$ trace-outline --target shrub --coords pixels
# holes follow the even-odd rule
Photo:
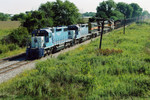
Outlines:
[[[4,44],[8,44],[12,43],[16,44],[21,47],[27,46],[26,45],[26,44],[28,40],[29,34],[27,28],[23,27],[19,27],[19,28],[12,31],[12,33],[2,39],[2,43]]]
[[[123,53],[123,51],[119,49],[117,50],[113,49],[109,50],[111,49],[98,49],[97,51],[96,49],[96,54],[99,55],[106,55],[107,56],[112,54],[116,54]]]
[[[9,44],[8,47],[10,51],[11,51],[15,50],[19,48],[18,45],[14,44]]]
[[[8,46],[4,45],[0,45],[0,54],[3,53],[5,53],[9,51],[9,50]]]

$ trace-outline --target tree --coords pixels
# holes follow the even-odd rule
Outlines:
[[[132,17],[133,9],[131,6],[132,5],[129,5],[123,2],[119,2],[117,5],[117,10],[118,10],[126,16],[126,18],[131,18]]]
[[[142,13],[142,9],[139,5],[135,3],[132,3],[130,4],[133,9],[132,18],[133,16],[133,18],[141,15]]]
[[[54,10],[54,15],[53,20],[54,18],[54,24],[55,26],[62,25],[67,25],[76,24],[79,18],[79,14],[80,16],[78,8],[72,3],[68,1],[63,2],[59,0],[57,0],[54,4],[52,8],[53,12]]]
[[[22,22],[22,25],[28,29],[29,31],[30,32],[34,30],[34,29],[46,27],[58,26],[63,25],[67,25],[76,24],[78,21],[80,17],[79,11],[77,7],[72,3],[68,1],[63,2],[60,0],[56,0],[56,2],[48,2],[44,4],[40,4],[42,5],[39,7],[38,11],[34,11],[26,12],[26,16],[25,21]]]
[[[13,21],[20,21],[25,20],[26,16],[26,14],[22,13],[18,14],[16,14],[10,19]]]
[[[38,10],[39,11],[43,13],[46,21],[46,23],[45,23],[47,27],[52,27],[54,22],[53,21],[54,12],[52,11],[52,7],[54,2],[48,2],[44,4],[41,4],[41,5]]]
[[[149,16],[149,12],[145,10],[145,11],[142,12],[142,16]]]
[[[28,12],[27,16],[24,22],[22,22],[22,26],[27,28],[29,32],[34,31],[32,30],[37,29],[42,28],[47,26],[48,21],[51,21],[46,19],[45,20],[44,13],[43,12],[37,11],[30,11],[32,12]]]
[[[98,5],[100,6],[97,7],[97,11],[96,15],[97,17],[106,18],[110,18],[113,14],[113,12],[116,8],[116,3],[112,0],[107,0],[109,1],[104,1]]]
[[[114,20],[114,21],[119,20],[124,18],[124,14],[123,14],[119,11],[118,10],[114,10],[112,13],[112,16],[110,18]]]
[[[46,4],[42,4],[39,8],[39,11],[41,11],[45,13],[45,18],[50,19],[48,18],[52,18],[54,23],[54,26],[65,25],[76,24],[79,18],[79,14],[80,16],[78,8],[72,3],[68,1],[63,2],[60,0],[56,0],[56,2],[47,2]]]
[[[0,13],[0,21],[7,21],[10,17],[10,15],[8,14]]]
[[[54,16],[54,12],[52,11],[52,7],[54,2],[50,3],[52,2],[48,2],[44,4],[41,4],[41,5],[38,10],[39,11],[43,11],[41,12],[45,13],[45,17],[48,18],[53,17]]]

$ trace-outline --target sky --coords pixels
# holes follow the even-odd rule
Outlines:
[[[14,14],[25,13],[26,11],[37,10],[39,6],[43,3],[46,3],[48,1],[52,2],[53,1],[57,1],[55,0],[0,0],[0,12],[10,14]],[[96,12],[96,9],[100,2],[105,1],[107,0],[67,0],[74,3],[78,8],[80,12],[80,13],[89,12]],[[113,0],[117,3],[120,2],[124,2],[129,4],[132,3],[138,3],[143,10],[146,10],[150,12],[150,0]],[[61,0],[64,1],[66,0]]]

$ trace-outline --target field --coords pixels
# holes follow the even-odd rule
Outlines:
[[[0,29],[6,29],[4,30],[11,29],[15,29],[19,27],[21,23],[19,22],[21,21],[0,21]]]
[[[14,29],[18,28],[20,26],[20,22],[18,21],[0,21],[0,39],[4,36],[9,35],[7,34],[11,34],[9,33]]]
[[[89,22],[89,18],[87,17],[88,18],[83,18],[83,20],[86,24],[87,23]]]
[[[92,40],[90,44],[84,45],[72,51],[59,55],[58,58],[54,58],[41,62],[40,61],[36,64],[36,68],[30,71],[26,71],[20,75],[9,81],[0,85],[0,97],[4,99],[49,99],[76,99],[74,100],[83,99],[93,100],[104,99],[138,99],[150,99],[150,33],[150,25],[143,24],[141,25],[133,24],[128,26],[126,30],[126,34],[123,34],[123,29],[113,31],[109,34],[103,38],[102,50],[98,50],[99,43],[99,39]]]

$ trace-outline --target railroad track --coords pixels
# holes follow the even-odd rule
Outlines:
[[[24,65],[31,63],[33,61],[29,61],[23,60],[24,61],[20,61],[16,63],[6,66],[2,68],[0,68],[0,75],[8,72],[21,67]]]
[[[8,61],[2,60],[0,60],[0,64],[6,62]]]

